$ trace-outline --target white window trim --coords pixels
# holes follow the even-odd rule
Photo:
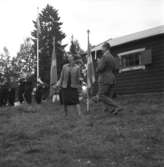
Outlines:
[[[144,48],[140,48],[138,49],[132,50],[124,52],[119,53],[118,56],[120,57],[125,55],[134,53],[141,52],[147,50]]]
[[[126,67],[124,68],[119,70],[119,73],[126,72],[127,71],[140,70],[140,69],[145,70],[146,69],[145,65],[136,65],[138,66]],[[134,53],[141,52],[147,50],[144,48],[140,48],[138,49],[132,50],[124,52],[118,54],[119,58],[120,58],[125,55]],[[141,64],[141,60],[139,60],[139,64]]]
[[[138,65],[140,66],[136,66],[124,68],[119,70],[119,73],[126,72],[127,71],[140,70],[140,69],[145,70],[146,69],[145,65]]]

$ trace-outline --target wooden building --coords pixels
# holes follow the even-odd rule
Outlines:
[[[141,93],[160,92],[164,92],[164,26],[157,27],[121,37],[108,40],[104,42],[109,42],[112,48],[111,49],[112,54],[113,54],[118,62],[119,66],[118,70],[117,79],[116,92],[119,94],[132,94]],[[101,52],[103,43],[102,43],[92,48],[92,54],[95,63],[97,57],[103,53]]]

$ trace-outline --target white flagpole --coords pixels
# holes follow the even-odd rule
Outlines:
[[[39,78],[39,36],[38,23],[37,25],[37,82]],[[39,8],[37,8],[37,17],[40,17],[39,16]],[[38,19],[40,18],[36,18]],[[38,21],[40,20],[36,20]]]
[[[87,82],[87,112],[91,111],[90,110],[90,105],[89,92],[89,87]],[[89,53],[90,55],[89,51],[90,53],[89,48],[90,50],[89,46],[90,48],[89,36],[90,30],[87,30],[88,40],[88,56],[90,56]],[[87,60],[88,62],[88,57]],[[88,69],[87,68],[87,70],[88,70]],[[87,77],[88,77],[88,76],[87,75]],[[88,80],[88,79],[87,78],[87,80]]]
[[[39,78],[39,40],[37,36],[37,82]]]

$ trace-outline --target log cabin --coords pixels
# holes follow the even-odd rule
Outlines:
[[[111,52],[115,58],[117,66],[117,72],[116,76],[117,80],[116,89],[117,94],[121,95],[130,94],[150,93],[157,92],[164,92],[164,26],[156,27],[142,31],[116,38],[110,39],[99,44],[95,46],[91,50],[95,67],[96,69],[96,63],[97,57],[102,55],[102,46],[104,42],[109,42],[111,46]],[[97,89],[97,84],[95,84],[95,93]]]

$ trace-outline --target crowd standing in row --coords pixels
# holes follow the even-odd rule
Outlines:
[[[4,77],[6,76],[1,75],[0,80],[0,107],[5,106],[14,106],[15,102],[19,102],[20,104],[26,102],[24,103],[31,104],[32,102],[33,97],[34,95],[35,102],[39,104],[43,101],[42,100],[47,98],[48,97],[47,93],[49,88],[48,84],[45,83],[39,78],[37,82],[36,83],[36,78],[35,76],[30,74],[31,73],[27,73],[25,77],[22,77],[18,79],[17,80],[15,76],[10,76]],[[74,57],[77,59],[75,64],[73,63],[71,63],[71,66],[76,64],[76,67],[78,67],[80,75],[82,75],[81,68],[83,64],[81,59],[79,59],[79,56],[76,56],[77,55],[73,56],[73,58],[74,60]],[[65,59],[63,67],[67,66],[66,64],[69,62],[71,62],[71,58],[72,56],[69,54]],[[59,88],[58,87],[57,91],[60,96],[60,103],[63,104],[63,99],[62,94],[63,90]],[[81,94],[81,87],[82,86],[78,85],[78,93]]]
[[[41,103],[43,91],[46,86],[42,81],[35,83],[35,81],[33,75],[29,74],[26,75],[28,76],[16,80],[16,77],[12,76],[8,77],[2,76],[0,79],[0,107],[5,106],[14,106],[15,102],[23,103],[24,102],[31,104],[32,102],[32,95],[34,94],[35,99],[37,103]]]

